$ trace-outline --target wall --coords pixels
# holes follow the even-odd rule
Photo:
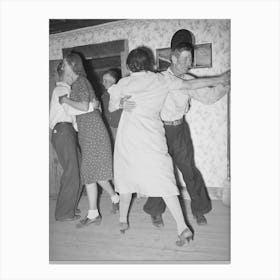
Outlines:
[[[179,19],[175,20],[126,20],[82,29],[63,33],[50,35],[49,41],[50,55],[50,60],[62,59],[62,48],[105,42],[120,39],[128,39],[129,43],[129,50],[141,45],[145,45],[154,50],[160,48],[169,47],[172,35],[178,30],[183,28],[192,31],[196,39],[196,43],[212,43],[213,54],[213,67],[209,69],[197,69],[192,72],[199,75],[216,74],[226,70],[230,67],[230,20],[210,20]],[[213,105],[204,105],[194,101],[192,103],[192,108],[186,117],[189,122],[194,143],[196,163],[203,175],[208,187],[223,187],[225,181],[227,176],[227,97],[223,97],[220,101]]]

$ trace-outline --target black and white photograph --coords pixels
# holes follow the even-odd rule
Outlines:
[[[230,25],[230,19],[152,19],[88,20],[50,19],[49,24],[49,79],[50,175],[50,212],[49,262],[90,262],[151,263],[155,262],[186,263],[230,263]]]
[[[208,1],[110,0],[55,0],[0,0],[0,249],[0,279],[7,280],[112,280],[265,280],[280,280],[280,243],[280,144],[280,51],[280,4],[278,0]]]

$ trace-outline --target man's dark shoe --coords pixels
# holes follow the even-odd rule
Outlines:
[[[79,215],[75,215],[75,216],[71,218],[66,218],[58,219],[56,220],[62,222],[67,221],[73,221],[78,219],[82,217]]]
[[[160,228],[164,226],[163,219],[162,220],[162,215],[160,214],[161,215],[153,216],[151,214],[152,223],[155,227]]]
[[[204,215],[200,213],[196,213],[198,214],[194,215],[194,217],[196,220],[198,225],[206,225],[207,223],[207,221]]]

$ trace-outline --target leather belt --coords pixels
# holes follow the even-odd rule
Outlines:
[[[163,121],[164,125],[176,126],[182,124],[183,122],[183,118],[178,120],[172,121]]]

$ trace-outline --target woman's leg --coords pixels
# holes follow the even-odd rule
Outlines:
[[[86,184],[86,190],[88,198],[89,205],[89,209],[92,210],[97,209],[97,196],[98,192],[97,185],[96,183],[92,183],[90,184]]]
[[[132,194],[130,193],[128,194],[120,194],[120,223],[128,223],[128,212],[132,196]]]
[[[92,219],[100,215],[99,214],[97,207],[97,202],[98,190],[97,185],[96,183],[92,183],[90,184],[86,184],[86,190],[88,198],[89,205],[88,216],[86,216],[90,219]]]
[[[187,227],[179,201],[179,200],[177,196],[165,196],[167,197],[163,197],[163,199],[165,202],[172,215],[175,220],[177,225],[177,231],[179,236]]]
[[[99,181],[98,184],[100,184],[100,185],[110,196],[113,204],[119,203],[119,196],[114,190],[112,186],[109,181]]]
[[[101,222],[101,217],[97,208],[97,200],[98,190],[97,185],[96,183],[92,183],[90,184],[86,184],[86,190],[88,198],[89,206],[89,208],[87,216],[79,222],[76,226],[77,228],[81,228],[87,226],[91,224],[94,224],[99,225]]]

